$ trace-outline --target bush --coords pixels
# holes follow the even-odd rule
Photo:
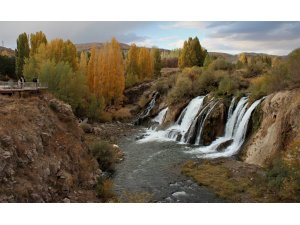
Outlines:
[[[245,77],[243,78],[250,78],[255,77],[262,74],[264,69],[264,64],[260,62],[259,62],[252,64],[248,65],[246,72],[243,76]]]
[[[100,177],[97,181],[96,188],[97,196],[103,200],[105,202],[112,199],[114,196],[114,194],[112,190],[113,186],[113,183],[111,179],[107,179]]]
[[[87,122],[83,122],[79,124],[81,125],[80,126],[85,133],[92,133],[93,131],[93,127],[89,124]]]
[[[127,121],[127,120],[132,118],[132,115],[129,108],[124,107],[122,108],[121,108],[112,113],[113,114],[112,117],[113,120],[122,121]]]
[[[210,63],[208,67],[211,70],[232,70],[234,66],[229,61],[228,63],[225,59],[221,58],[217,58],[217,59]]]
[[[252,80],[249,90],[251,92],[251,96],[250,97],[254,100],[258,99],[264,96],[274,92],[279,91],[287,87],[289,82],[288,73],[288,72],[287,68],[285,64],[281,64],[272,68],[271,72],[267,74],[265,74]]]
[[[226,76],[227,77],[222,78],[219,84],[217,93],[220,95],[231,95],[235,94],[235,93],[239,87],[239,83],[238,80],[234,79],[230,77]]]
[[[288,56],[288,68],[290,75],[290,77],[293,83],[294,82],[299,83],[300,81],[300,48],[297,49],[291,52]]]
[[[100,141],[96,143],[91,147],[91,150],[98,163],[101,170],[104,171],[111,172],[111,173],[115,171],[115,169],[116,155],[112,145],[107,142],[103,141]]]
[[[182,75],[178,77],[176,82],[175,87],[173,87],[168,96],[168,100],[170,104],[176,103],[177,102],[185,98],[187,98],[191,97],[192,83],[192,81],[186,76],[182,76]]]
[[[150,101],[149,97],[148,99],[145,95],[142,95],[139,99],[138,104],[140,108],[144,108],[148,103]]]
[[[194,90],[196,95],[203,95],[207,94],[212,91],[215,90],[218,85],[218,81],[216,77],[213,72],[208,71],[204,71],[195,82]]]

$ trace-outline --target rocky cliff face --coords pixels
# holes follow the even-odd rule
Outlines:
[[[300,132],[300,89],[293,89],[295,90],[283,91],[268,96],[261,105],[262,121],[256,132],[252,134],[245,145],[243,152],[244,152],[243,157],[244,161],[251,164],[255,164],[261,166],[266,166],[276,153],[283,151],[286,151],[288,144],[294,141],[294,140]]]
[[[94,190],[94,186],[97,178],[101,172],[98,168],[96,160],[92,157],[83,141],[83,133],[76,120],[73,114],[70,106],[50,96],[44,95],[39,97],[21,98],[8,97],[0,96],[0,202],[80,202],[99,201]]]

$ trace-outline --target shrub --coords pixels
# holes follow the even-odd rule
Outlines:
[[[255,77],[262,74],[263,73],[264,65],[263,63],[259,62],[255,63],[251,63],[249,66],[248,64],[246,72],[244,75],[243,74],[244,78],[250,78]]]
[[[83,122],[79,124],[81,125],[80,126],[85,133],[92,133],[93,131],[93,127],[89,124],[87,122]]]
[[[297,49],[291,52],[288,56],[288,68],[290,75],[290,77],[293,83],[294,82],[299,83],[300,81],[300,48]]]
[[[210,63],[208,67],[211,70],[229,70],[233,69],[234,66],[231,63],[226,61],[225,59],[221,58],[217,58],[217,59]]]
[[[114,194],[112,190],[113,186],[113,183],[111,179],[106,179],[102,177],[99,177],[97,181],[96,188],[97,196],[103,200],[105,202],[106,202],[114,197]]]
[[[114,112],[113,113],[112,118],[113,116],[113,120],[121,121],[125,121],[131,118],[132,116],[129,108],[123,107],[124,108],[119,108],[121,109],[117,110]]]
[[[238,80],[234,79],[230,77],[227,76],[222,78],[219,84],[217,93],[220,95],[233,95],[235,93],[239,86],[239,84]]]
[[[265,75],[260,77],[259,77],[253,80],[252,80],[251,84],[249,88],[250,93],[251,93],[250,97],[252,101],[256,100],[268,94],[268,86],[267,86],[269,81],[269,77]]]
[[[138,104],[141,108],[145,107],[148,102],[149,102],[149,98],[148,98],[144,95],[142,95],[139,99]]]
[[[194,94],[200,95],[203,95],[208,93],[214,90],[218,85],[218,81],[216,77],[213,72],[208,71],[204,71],[195,82],[195,88],[193,88],[197,90],[198,91]]]
[[[192,81],[186,76],[181,76],[183,75],[179,76],[176,82],[175,86],[170,92],[168,96],[168,99],[171,104],[175,103],[186,97],[190,97],[191,92],[192,88]]]
[[[160,78],[159,81],[158,79],[153,88],[153,89],[158,92],[162,95],[166,94],[172,86],[172,84],[169,84],[169,79],[164,78]]]
[[[269,187],[278,191],[282,186],[284,181],[288,175],[288,171],[287,168],[282,161],[283,160],[277,159],[275,160],[274,161],[272,167],[268,172],[267,170],[267,178]]]
[[[251,93],[251,97],[254,101],[255,100],[262,97],[266,95],[283,89],[287,87],[288,85],[289,80],[288,76],[288,72],[287,68],[285,64],[280,64],[271,69],[271,73],[265,74],[252,80],[249,90]]]
[[[91,150],[98,163],[101,170],[103,171],[114,172],[115,170],[116,155],[112,145],[107,142],[103,141],[100,141],[96,143],[91,147]]]

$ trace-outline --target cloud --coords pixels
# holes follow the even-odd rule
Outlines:
[[[232,53],[238,53],[243,51],[262,52],[273,54],[280,54],[282,55],[287,54],[294,49],[300,47],[300,22],[286,21],[243,21],[233,22],[229,21],[223,22],[174,22],[173,24],[169,24],[164,27],[169,29],[188,28],[194,28],[200,34],[205,34],[204,37],[200,38],[201,44],[210,51],[220,51]]]
[[[142,28],[151,24],[153,22],[118,22],[114,21],[110,22],[109,21],[101,22],[78,22],[74,21],[66,22],[40,22],[36,21],[34,22],[0,22],[0,38],[4,41],[6,46],[13,48],[17,47],[16,46],[16,40],[19,34],[25,32],[29,34],[38,31],[42,30],[50,40],[59,37],[65,39],[69,39],[76,43],[99,42],[104,42],[110,40],[113,36],[117,38],[120,42],[127,42],[142,41],[149,38],[143,35],[138,35],[137,31]]]

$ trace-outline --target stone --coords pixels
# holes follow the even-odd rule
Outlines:
[[[65,203],[71,203],[70,199],[68,198],[64,198],[63,201]]]
[[[10,158],[12,155],[12,153],[8,151],[4,151],[1,155],[4,159]]]

